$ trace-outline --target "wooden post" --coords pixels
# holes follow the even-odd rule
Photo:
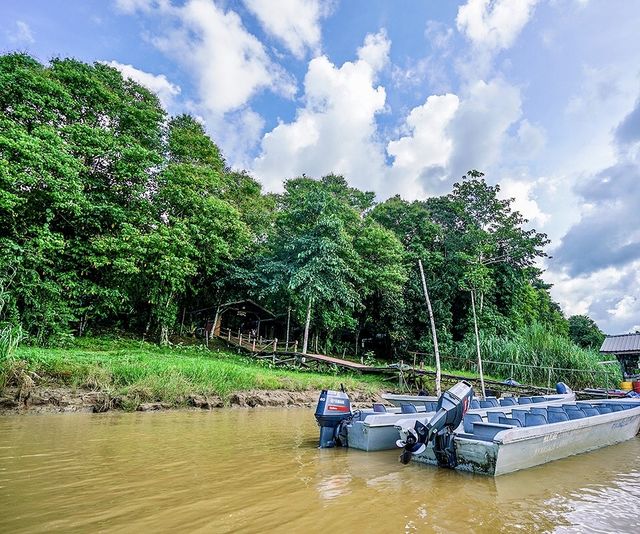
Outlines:
[[[311,314],[311,309],[312,301],[310,297],[308,303],[307,312],[305,326],[303,342],[302,354],[307,354],[308,344],[309,329]]]
[[[553,368],[549,367],[548,372],[548,382],[547,389],[549,393],[551,390],[551,386],[550,388],[551,382],[551,377],[552,369]]]
[[[278,340],[276,337],[274,340],[274,353],[278,352],[277,351],[277,346]]]
[[[402,382],[403,372],[402,368],[403,364],[403,360],[400,360],[399,365],[399,388],[402,388]]]
[[[256,348],[256,339],[254,336],[252,346],[252,351],[255,352]]]
[[[239,346],[242,346],[242,333],[239,333]]]
[[[182,320],[181,319],[180,332],[181,337],[183,334],[184,322],[186,311],[186,307],[183,307]],[[82,332],[80,332],[80,335],[82,335]]]
[[[291,306],[288,307],[287,323],[286,332],[286,336],[285,351],[289,352],[288,351],[289,344],[290,328],[290,324]]]
[[[441,394],[441,371],[439,350],[434,317],[429,297],[422,263],[420,259],[418,261],[421,277],[423,288],[428,309],[434,346],[436,365],[436,378],[435,382],[436,388],[436,394],[439,398]],[[483,386],[483,396],[484,394],[484,384]]]
[[[476,311],[475,304],[475,292],[473,289],[471,292],[472,307],[474,320],[474,327],[476,339],[476,343],[478,362],[478,369],[480,378],[482,395],[483,398],[486,398],[484,379],[483,372],[482,362],[480,349],[479,336]]]
[[[228,334],[228,341],[230,341],[231,335],[231,331],[229,327]]]
[[[297,352],[298,350],[298,340],[296,340],[294,344],[294,352]]]

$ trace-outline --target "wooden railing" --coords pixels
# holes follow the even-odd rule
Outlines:
[[[241,332],[240,330],[234,332],[230,329],[221,329],[219,337],[226,340],[228,342],[255,353],[297,352],[298,348],[298,341],[292,342],[284,342],[280,341],[276,338],[272,339],[265,338],[258,336]]]

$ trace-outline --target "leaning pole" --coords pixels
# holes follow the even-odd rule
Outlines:
[[[420,259],[418,259],[419,268],[421,276],[422,284],[427,305],[430,321],[433,340],[436,365],[436,377],[435,381],[436,389],[436,395],[440,398],[441,392],[441,371],[439,350],[437,338],[437,334],[435,324],[434,317],[429,297],[422,263]]]

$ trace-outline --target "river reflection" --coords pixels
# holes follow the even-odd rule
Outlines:
[[[0,532],[330,532],[637,532],[640,525],[640,437],[625,443],[497,478],[470,475],[421,465],[400,465],[397,451],[370,453],[344,449],[324,450],[316,449],[317,430],[311,409],[239,410],[206,412],[0,417]]]

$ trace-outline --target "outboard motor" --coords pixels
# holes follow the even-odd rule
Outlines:
[[[566,384],[563,382],[558,382],[556,385],[556,392],[559,394],[567,394],[572,392],[571,388]]]
[[[320,395],[315,414],[316,419],[320,428],[320,433],[319,448],[329,448],[342,444],[339,434],[342,422],[350,419],[353,415],[351,409],[350,401],[348,395],[343,391],[322,390]]]
[[[436,413],[426,425],[417,420],[413,429],[409,429],[406,441],[399,440],[395,443],[400,447],[405,447],[400,457],[401,463],[406,464],[410,461],[412,455],[422,453],[426,448],[427,443],[434,441],[434,452],[439,465],[445,467],[455,467],[456,461],[453,438],[453,432],[461,423],[473,396],[472,384],[462,381],[457,384],[442,394],[438,401]]]

